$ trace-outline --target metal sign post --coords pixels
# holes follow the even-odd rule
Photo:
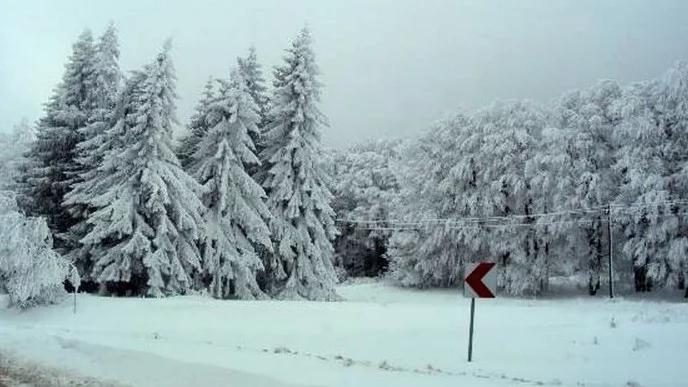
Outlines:
[[[470,318],[469,333],[468,356],[468,362],[472,362],[473,335],[474,329],[474,322],[475,302],[475,298],[471,298],[470,311]]]

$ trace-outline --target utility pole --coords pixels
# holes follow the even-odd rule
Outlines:
[[[609,283],[609,297],[612,298],[614,297],[613,276],[613,253],[612,240],[613,242],[612,235],[612,206],[610,202],[607,210],[608,214],[608,259]]]

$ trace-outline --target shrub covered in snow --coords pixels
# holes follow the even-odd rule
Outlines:
[[[8,293],[11,305],[21,308],[26,308],[38,304],[53,303],[61,299],[64,294],[63,281],[70,275],[70,282],[78,286],[78,276],[74,276],[70,263],[52,250],[52,238],[45,220],[41,218],[25,217],[17,208],[15,199],[11,193],[0,191],[0,288]]]

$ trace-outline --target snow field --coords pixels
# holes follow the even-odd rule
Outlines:
[[[23,312],[3,309],[0,313],[0,347],[51,366],[71,369],[89,376],[117,380],[123,383],[142,386],[187,386],[190,379],[203,386],[224,385],[221,380],[233,380],[235,385],[366,386],[503,386],[526,385],[597,386],[685,386],[686,378],[683,366],[688,363],[688,305],[677,303],[579,298],[541,301],[508,299],[477,300],[473,364],[466,363],[469,302],[456,291],[417,291],[397,289],[378,282],[340,286],[339,293],[348,301],[329,303],[269,301],[219,301],[196,296],[161,299],[120,299],[79,295],[77,315],[73,314],[70,303]]]

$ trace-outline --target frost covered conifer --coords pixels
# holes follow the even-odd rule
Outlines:
[[[212,280],[209,288],[215,298],[236,297],[245,300],[264,296],[256,281],[256,272],[264,268],[254,246],[258,245],[270,252],[272,248],[268,224],[270,212],[264,201],[266,196],[262,188],[247,172],[247,166],[259,164],[250,134],[257,134],[259,120],[258,107],[253,100],[240,73],[234,71],[230,82],[223,82],[217,99],[210,105],[208,114],[216,125],[208,130],[200,142],[198,151],[192,156],[192,164],[197,166],[194,174],[204,187],[204,201],[208,210],[206,215],[208,231],[204,239],[203,258],[204,273]]]
[[[23,178],[22,174],[24,173],[27,161],[25,155],[35,140],[35,129],[29,125],[28,119],[24,118],[21,122],[15,125],[10,133],[0,132],[0,190],[9,190],[18,191]]]
[[[56,88],[45,108],[45,115],[38,121],[37,138],[28,154],[29,162],[29,174],[26,178],[25,191],[31,202],[27,209],[31,215],[45,216],[52,231],[57,236],[67,231],[76,221],[62,205],[65,194],[69,192],[79,168],[77,160],[77,144],[81,139],[80,130],[85,126],[90,115],[89,97],[92,75],[94,52],[93,38],[90,30],[85,30],[74,45],[61,82]],[[64,245],[63,241],[56,239],[56,243],[59,247]]]
[[[92,262],[91,278],[102,285],[115,284],[127,287],[134,292],[154,296],[183,293],[192,287],[192,274],[200,271],[200,256],[196,243],[204,231],[203,206],[198,196],[201,188],[181,167],[172,149],[172,124],[175,119],[175,78],[168,43],[152,63],[131,77],[117,108],[118,119],[106,138],[109,144],[103,145],[107,150],[93,183],[93,195],[84,202],[96,210],[89,215],[88,223],[91,227],[88,233],[81,241],[90,251]]]
[[[320,154],[320,126],[326,124],[326,119],[316,106],[320,96],[321,83],[317,80],[318,71],[311,45],[311,35],[305,27],[287,51],[284,64],[275,70],[274,90],[265,133],[264,150],[260,153],[265,169],[261,176],[262,184],[268,195],[268,206],[276,220],[272,228],[276,251],[265,262],[268,285],[279,297],[330,300],[337,298],[334,288],[336,277],[333,265],[333,248],[331,243],[336,233],[333,220],[334,212],[330,206],[332,196],[326,185],[326,176],[318,161]]]
[[[84,271],[87,267],[87,252],[80,248],[79,240],[86,234],[88,227],[86,222],[90,209],[84,203],[85,198],[92,194],[93,180],[99,172],[98,168],[107,149],[103,148],[106,143],[106,131],[114,124],[116,103],[121,87],[123,77],[118,65],[119,53],[119,46],[117,38],[117,31],[114,25],[110,24],[95,46],[92,71],[88,83],[88,97],[85,104],[89,107],[89,115],[85,126],[79,129],[81,137],[76,146],[78,163],[80,171],[74,184],[66,195],[63,204],[69,211],[76,221],[67,234],[70,247],[69,258],[76,262],[80,270]]]
[[[265,85],[265,80],[263,76],[262,67],[258,61],[255,46],[250,46],[248,54],[245,58],[237,57],[238,69],[247,87],[248,92],[257,106],[260,119],[258,123],[259,131],[251,134],[254,143],[259,151],[262,149],[261,146],[262,137],[261,130],[266,123],[266,118],[268,110],[268,104],[267,89]]]
[[[206,83],[204,89],[201,99],[196,107],[188,125],[187,124],[188,133],[180,139],[176,152],[181,164],[188,171],[191,167],[192,156],[198,149],[198,145],[206,134],[213,123],[208,121],[208,113],[211,105],[214,101],[216,97],[216,93],[214,87],[214,81],[211,77]]]

